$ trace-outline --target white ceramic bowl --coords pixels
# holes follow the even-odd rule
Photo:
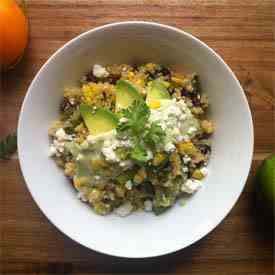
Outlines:
[[[243,91],[234,74],[221,58],[205,44],[191,35],[175,28],[159,24],[146,22],[123,22],[103,26],[86,32],[69,42],[55,53],[46,63],[37,74],[29,88],[21,110],[18,129],[18,148],[21,167],[27,186],[40,209],[57,228],[72,239],[89,248],[106,254],[130,258],[158,256],[179,250],[197,241],[214,229],[230,211],[243,190],[250,167],[253,149],[253,127],[249,107]],[[58,110],[64,87],[74,85],[92,64],[155,62],[198,73],[200,77],[203,90],[210,96],[210,115],[216,126],[216,131],[213,137],[213,151],[209,165],[210,175],[206,178],[203,188],[196,193],[185,207],[177,206],[160,216],[142,213],[136,213],[123,219],[114,215],[103,217],[94,214],[89,207],[79,201],[74,190],[64,176],[62,172],[48,156],[48,142],[47,130],[51,122],[58,117]]]

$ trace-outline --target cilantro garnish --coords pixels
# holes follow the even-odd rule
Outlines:
[[[148,157],[146,147],[155,147],[163,142],[165,137],[165,133],[161,127],[156,123],[149,123],[150,109],[144,101],[140,100],[134,102],[130,107],[122,111],[122,116],[128,120],[119,124],[117,129],[119,134],[127,134],[133,142],[134,146],[130,154],[131,159],[135,161],[140,164],[146,163],[148,161]]]

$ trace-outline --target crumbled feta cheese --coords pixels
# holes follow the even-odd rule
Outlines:
[[[153,159],[153,154],[151,150],[147,150],[147,160],[149,160]]]
[[[152,210],[153,205],[151,200],[148,200],[144,201],[144,210],[148,212],[151,212]]]
[[[182,171],[183,173],[187,173],[189,171],[188,167],[184,166],[183,168],[182,166]]]
[[[70,139],[69,137],[70,136],[66,134],[63,128],[61,128],[57,130],[55,134],[55,135],[57,139],[58,140],[60,141]]]
[[[128,119],[124,117],[120,118],[119,122],[121,123],[125,123],[128,122]]]
[[[51,145],[49,151],[49,156],[52,157],[56,155],[57,151],[55,146]]]
[[[131,190],[133,186],[133,184],[131,180],[128,180],[125,185],[125,188],[129,190]]]
[[[118,215],[122,217],[124,217],[128,215],[132,212],[133,208],[132,204],[129,202],[127,202],[123,204],[114,210],[114,212]]]
[[[189,141],[190,139],[191,138],[187,135],[183,135],[183,141]]]
[[[169,144],[175,144],[181,141],[186,140],[190,140],[197,130],[199,126],[199,122],[193,115],[189,108],[184,101],[168,100],[165,104],[161,104],[160,108],[155,110],[151,110],[151,113],[149,119],[150,123],[155,122],[159,124],[161,128],[165,131],[167,137],[167,141],[164,147],[166,147],[165,151],[172,151],[175,149]]]
[[[186,193],[191,194],[197,191],[202,185],[201,181],[189,179],[181,186],[181,191]]]
[[[112,147],[103,147],[102,150],[102,152],[105,157],[107,161],[116,162],[120,161],[119,160],[119,159],[114,151]]]
[[[132,142],[129,140],[122,140],[118,142],[118,147],[124,147],[128,148],[133,146]]]
[[[204,167],[203,166],[200,170],[203,175],[206,176],[207,176],[209,171],[208,172],[208,168]]]
[[[180,135],[176,136],[176,141],[179,142],[183,141],[184,137],[183,139],[183,135]]]
[[[53,141],[53,145],[50,146],[56,147],[55,148],[56,152],[56,156],[60,156],[60,153],[63,153],[65,149],[64,146],[65,146],[65,142],[57,140],[58,139],[54,139]]]
[[[166,152],[170,152],[174,151],[176,147],[175,146],[173,143],[169,142],[167,144],[166,142],[164,149]]]
[[[83,154],[78,154],[76,158],[77,162],[78,161],[84,158]]]
[[[186,164],[190,162],[191,160],[191,159],[188,155],[184,155],[182,159],[184,164]]]
[[[93,75],[99,78],[106,77],[110,76],[109,75],[109,74],[105,67],[101,66],[102,65],[95,64],[93,67]]]
[[[94,176],[95,180],[100,180],[101,177],[98,175],[96,175]]]
[[[195,133],[197,130],[197,128],[192,126],[188,129],[187,133],[191,135]]]
[[[131,168],[133,166],[133,162],[130,160],[124,160],[126,161],[122,161],[119,163],[120,167],[123,167],[125,169]]]
[[[82,190],[81,188],[77,194],[77,197],[84,202],[88,201],[87,194],[87,188],[83,187],[82,186]]]
[[[69,102],[71,105],[75,105],[76,102],[74,98],[70,98],[69,101]]]

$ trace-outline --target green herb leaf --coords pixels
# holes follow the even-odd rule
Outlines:
[[[146,163],[148,159],[147,153],[144,147],[140,144],[139,144],[135,146],[131,152],[131,159],[139,163]]]
[[[146,124],[149,118],[150,114],[150,110],[149,108],[144,101],[140,100],[139,101],[135,101],[130,107],[122,111],[123,115],[129,121],[122,123],[120,123],[118,127],[118,131],[122,131],[129,130],[131,131],[133,135],[138,135],[143,131]]]
[[[7,136],[2,140],[0,142],[0,159],[8,159],[12,154],[16,152],[17,148],[17,138],[16,134],[12,134]]]
[[[152,123],[150,128],[146,131],[146,133],[144,137],[145,142],[150,145],[155,146],[164,142],[165,135],[166,135],[163,129],[156,123]]]

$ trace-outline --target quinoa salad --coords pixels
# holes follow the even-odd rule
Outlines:
[[[188,74],[174,71],[162,65],[148,63],[140,65],[115,65],[103,66],[95,64],[89,72],[83,76],[76,87],[66,88],[65,87],[58,120],[53,122],[48,131],[50,140],[50,155],[68,178],[77,193],[78,198],[90,205],[94,212],[100,215],[106,215],[113,212],[120,216],[126,216],[135,211],[142,210],[160,215],[173,206],[177,201],[186,203],[186,198],[191,196],[203,186],[203,180],[207,175],[208,171],[207,166],[211,151],[211,136],[214,131],[213,123],[207,118],[208,100],[206,94],[202,93],[199,81],[199,77],[196,73]]]

